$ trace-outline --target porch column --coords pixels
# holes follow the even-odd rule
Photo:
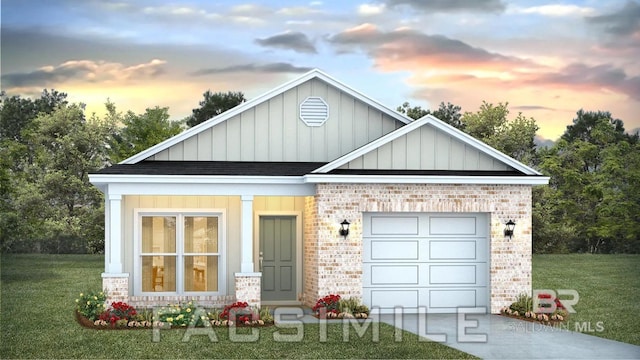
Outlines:
[[[105,220],[106,236],[105,251],[108,249],[107,257],[109,262],[105,270],[110,274],[121,274],[123,269],[121,260],[122,256],[121,249],[122,249],[121,228],[121,205],[122,195],[116,194],[106,194],[107,198],[105,212]]]
[[[122,195],[118,194],[111,194],[107,191],[105,195],[105,272],[102,274],[103,290],[106,291],[108,304],[119,301],[129,302],[129,273],[123,273],[122,256],[122,232],[121,228],[122,224],[122,211],[121,209]]]
[[[253,195],[241,195],[241,202],[242,213],[241,226],[241,273],[254,273],[253,252]]]

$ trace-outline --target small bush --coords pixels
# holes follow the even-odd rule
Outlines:
[[[104,312],[100,315],[99,319],[110,323],[112,326],[124,324],[125,326],[130,321],[135,320],[137,313],[135,308],[124,302],[114,302],[108,310]]]
[[[86,318],[92,321],[96,321],[105,310],[106,308],[105,302],[106,300],[106,295],[103,290],[99,292],[93,291],[88,292],[83,292],[79,294],[79,298],[75,299],[76,305],[76,310],[82,315]]]
[[[264,321],[264,323],[272,323],[275,321],[274,320],[273,316],[269,307],[264,307],[259,309],[259,316],[260,320]]]
[[[164,307],[158,311],[158,321],[170,324],[172,326],[177,326],[184,327],[189,325],[200,326],[209,320],[207,319],[198,318],[194,315],[198,307],[191,301],[185,304],[175,304],[168,307]]]
[[[338,305],[340,313],[356,314],[357,310],[357,309],[360,305],[360,301],[356,298],[352,297],[348,299],[340,299],[339,301],[339,305]]]
[[[220,315],[220,319],[227,320],[242,324],[246,324],[248,322],[257,321],[259,317],[259,314],[257,310],[250,307],[247,302],[237,302],[232,304],[225,307]]]
[[[528,311],[532,311],[533,309],[533,301],[532,297],[524,293],[522,293],[517,297],[515,302],[510,305],[511,310],[516,311],[517,311],[521,314],[523,314],[527,312]]]
[[[338,314],[340,309],[339,308],[339,303],[341,298],[340,295],[331,294],[319,299],[318,299],[315,305],[312,309],[318,316],[322,308],[326,309],[326,313],[331,313]]]

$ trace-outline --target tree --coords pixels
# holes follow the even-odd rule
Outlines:
[[[526,164],[533,164],[535,160],[536,148],[534,141],[536,133],[538,129],[535,119],[524,117],[520,112],[514,120],[509,121],[507,117],[509,113],[508,107],[508,103],[500,103],[496,106],[490,103],[484,102],[476,113],[466,112],[460,120],[461,126],[465,132],[510,156]]]
[[[398,112],[404,114],[413,119],[416,120],[430,114],[430,110],[426,110],[421,107],[422,106],[417,106],[411,107],[410,103],[405,101],[402,105],[397,107],[396,110]]]
[[[640,145],[635,137],[625,133],[622,121],[612,118],[609,112],[587,112],[579,110],[573,125],[569,126],[561,138],[552,148],[540,151],[540,167],[544,173],[552,177],[547,191],[534,193],[534,219],[542,220],[537,224],[534,234],[534,249],[553,248],[558,242],[559,232],[549,230],[558,228],[557,223],[571,230],[571,234],[563,234],[565,247],[570,251],[597,253],[624,252],[640,252]]]
[[[109,102],[106,105],[108,112],[108,117],[122,123],[123,127],[115,131],[111,145],[111,162],[116,163],[121,161],[169,138],[181,132],[182,128],[179,122],[169,121],[168,107],[163,107],[147,108],[144,113],[139,114],[129,111],[123,116],[116,112],[115,105]]]
[[[40,113],[50,113],[57,107],[68,103],[66,99],[67,93],[61,93],[53,89],[50,92],[44,89],[40,97],[34,100],[17,96],[7,97],[4,92],[0,93],[0,140],[11,140],[22,141],[22,131],[28,127],[33,119]]]
[[[103,201],[101,192],[89,183],[88,174],[102,168],[108,160],[106,142],[111,131],[109,124],[94,117],[86,121],[81,105],[58,105],[51,113],[42,113],[32,120],[28,130],[23,130],[21,135],[24,142],[28,145],[30,156],[15,157],[22,163],[20,172],[14,172],[9,168],[11,188],[10,199],[12,212],[9,217],[18,217],[19,221],[12,224],[11,232],[2,231],[2,249],[8,251],[86,252],[89,242],[103,242],[103,224],[99,222]]]
[[[452,126],[456,128],[464,131],[465,125],[461,120],[462,116],[461,111],[461,107],[447,102],[448,103],[441,102],[438,109],[432,112],[432,115]]]
[[[24,202],[27,194],[34,197],[39,194],[29,193],[31,189],[22,182],[26,169],[33,164],[34,156],[34,147],[25,138],[25,134],[34,129],[34,121],[39,114],[49,114],[59,107],[67,104],[66,95],[55,90],[48,91],[44,89],[40,97],[34,100],[17,96],[7,97],[4,92],[0,92],[0,249],[5,250],[15,246],[17,242],[22,241],[24,235],[34,229],[20,211],[26,206],[30,206],[35,203],[31,201]],[[34,212],[38,206],[33,206]],[[26,196],[18,196],[22,193]],[[23,199],[23,203],[18,202]]]
[[[462,130],[465,126],[461,121],[462,114],[460,112],[462,107],[448,103],[441,102],[438,109],[433,111],[432,110],[424,109],[420,106],[411,107],[410,102],[405,102],[395,110],[403,114],[415,120],[430,114],[450,125]]]
[[[212,93],[208,89],[203,95],[204,99],[199,102],[200,107],[192,110],[192,115],[188,118],[186,123],[190,127],[197,125],[234,107],[246,101],[244,94],[241,92],[232,92],[230,91],[225,93],[221,92]]]

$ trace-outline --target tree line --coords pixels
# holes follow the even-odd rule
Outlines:
[[[205,92],[197,108],[186,119],[171,121],[168,107],[147,108],[143,113],[118,111],[114,103],[106,101],[106,116],[86,115],[82,104],[69,104],[66,93],[44,90],[39,98],[34,99],[0,94],[0,248],[1,252],[99,253],[104,251],[104,197],[88,180],[88,174],[120,161],[246,101],[243,92]],[[549,186],[533,187],[533,252],[540,253],[578,252],[604,253],[640,253],[640,143],[638,134],[627,133],[621,120],[613,118],[609,112],[579,110],[561,138],[551,147],[537,147],[535,141],[538,128],[535,120],[520,113],[511,117],[507,102],[495,104],[484,102],[476,112],[462,112],[462,107],[442,102],[437,109],[430,110],[404,103],[396,109],[414,119],[430,114],[551,177]]]

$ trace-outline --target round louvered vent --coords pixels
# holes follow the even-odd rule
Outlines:
[[[320,97],[307,97],[300,105],[300,117],[303,122],[308,126],[320,126],[324,124],[328,118],[329,114],[328,104]]]

